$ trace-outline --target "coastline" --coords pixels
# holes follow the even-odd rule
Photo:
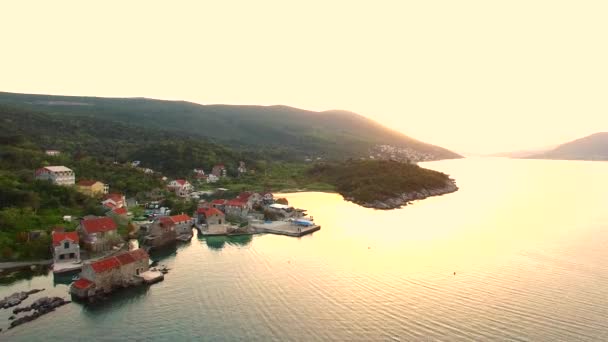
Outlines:
[[[417,200],[422,200],[428,198],[428,197],[439,196],[455,192],[459,190],[459,189],[454,180],[450,179],[443,188],[427,190],[428,189],[403,193],[399,196],[380,201],[378,200],[371,202],[361,202],[351,197],[349,198],[345,197],[344,199],[362,206],[368,208],[387,210],[397,209],[407,205],[411,202]]]

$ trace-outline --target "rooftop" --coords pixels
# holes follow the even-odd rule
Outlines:
[[[90,234],[95,233],[102,232],[106,232],[117,229],[115,222],[111,218],[107,217],[99,217],[101,218],[88,219],[81,221],[82,226],[86,232]]]
[[[99,182],[100,181],[92,180],[79,180],[81,181],[77,182],[77,185],[82,186],[91,186]]]
[[[79,237],[77,232],[66,232],[68,233],[62,232],[55,232],[55,230],[52,234],[52,238],[53,244],[54,246],[58,246],[61,245],[62,241],[67,240],[78,243],[79,241]]]

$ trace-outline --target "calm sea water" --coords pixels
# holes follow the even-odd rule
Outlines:
[[[35,321],[0,334],[0,340],[44,341],[49,340],[237,340],[260,341],[371,340],[404,341],[436,340],[593,341],[608,339],[608,163],[489,159],[467,159],[429,163],[425,166],[451,174],[462,188],[459,192],[418,202],[401,210],[379,211],[363,208],[343,201],[338,194],[302,193],[287,195],[291,204],[308,209],[323,230],[302,238],[265,235],[242,238],[193,239],[190,243],[154,256],[172,269],[164,282],[149,287],[124,291],[101,305],[87,306],[73,303]],[[0,296],[30,288],[47,288],[46,294],[67,296],[68,287],[49,274],[0,286]],[[0,309],[0,327],[7,329],[9,312]]]

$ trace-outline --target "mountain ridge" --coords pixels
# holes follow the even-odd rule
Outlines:
[[[608,160],[608,132],[597,132],[584,137],[567,142],[558,146],[552,150],[526,157],[529,159],[549,159],[572,160]]]
[[[367,156],[374,146],[384,144],[410,148],[423,155],[427,155],[431,160],[457,158],[461,156],[444,148],[416,140],[357,113],[343,110],[311,111],[283,105],[260,106],[256,105],[238,105],[220,104],[206,105],[188,101],[180,101],[143,98],[115,98],[80,96],[22,94],[16,93],[0,92],[0,103],[33,110],[39,110],[58,116],[96,117],[142,127],[150,127],[177,132],[194,137],[203,137],[230,146],[254,150],[258,149],[281,150],[284,155],[291,155],[295,158],[302,159],[307,155],[321,156],[333,159],[359,157]]]

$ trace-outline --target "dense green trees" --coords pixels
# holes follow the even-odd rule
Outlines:
[[[317,164],[308,173],[311,178],[334,185],[339,193],[346,197],[352,197],[358,202],[371,202],[377,200],[381,201],[395,197],[407,192],[443,188],[450,179],[447,175],[436,171],[425,169],[413,164],[407,164],[394,161],[352,160],[345,163],[333,164]]]

